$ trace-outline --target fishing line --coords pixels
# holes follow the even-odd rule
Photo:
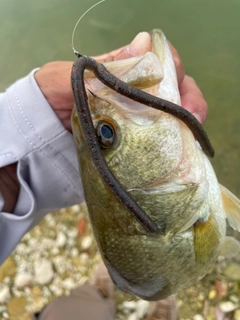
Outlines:
[[[72,39],[71,46],[75,55],[79,56],[79,52],[75,50],[74,45],[74,37],[76,29],[79,23],[86,14],[95,7],[105,1],[107,0],[102,0],[92,6],[86,11],[82,14],[82,16],[78,19],[77,23],[76,23],[72,33]]]

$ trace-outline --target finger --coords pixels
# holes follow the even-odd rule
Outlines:
[[[208,112],[208,106],[204,98],[202,93],[196,84],[193,78],[187,76],[186,75],[180,85],[179,90],[180,91],[182,107],[186,109],[194,115],[199,121],[199,122],[203,124],[206,120]]]
[[[122,60],[136,56],[140,56],[143,55],[148,52],[151,51],[151,37],[149,33],[145,32],[141,32],[136,36],[130,44],[119,49],[113,51],[107,54],[101,55],[102,56],[92,57],[95,59],[99,62],[107,62],[111,61]]]
[[[179,85],[179,87],[184,78],[185,72],[183,64],[181,59],[177,51],[169,41],[168,42],[169,46],[172,54],[176,70],[178,82]]]
[[[118,55],[121,51],[125,49],[128,46],[125,46],[120,48],[110,52],[110,53],[103,54],[98,56],[93,56],[92,58],[96,60],[100,63],[104,62],[108,62],[107,60],[113,61],[113,58]]]

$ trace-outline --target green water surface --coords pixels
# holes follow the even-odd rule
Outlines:
[[[154,28],[161,28],[180,53],[185,65],[186,73],[194,77],[204,94],[209,106],[209,116],[205,127],[215,149],[216,154],[213,164],[220,182],[240,198],[240,178],[239,174],[240,156],[240,116],[238,96],[239,91],[240,61],[240,0],[108,0],[91,11],[82,21],[76,30],[75,47],[82,53],[88,55],[94,55],[107,52],[126,44],[140,31],[148,31]],[[1,91],[17,79],[27,74],[32,69],[54,60],[74,60],[75,57],[70,47],[72,30],[81,14],[97,1],[90,0],[0,0],[0,87]]]

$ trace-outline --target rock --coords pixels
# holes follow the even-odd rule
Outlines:
[[[123,307],[124,308],[130,310],[136,310],[136,307],[137,305],[135,301],[125,301],[125,303],[124,301],[122,305]]]
[[[61,248],[65,246],[67,240],[66,236],[63,232],[59,231],[61,232],[58,232],[55,244],[56,244],[57,247]]]
[[[19,254],[23,254],[27,252],[28,250],[28,249],[27,245],[23,243],[19,243],[16,248],[16,252]]]
[[[16,264],[12,256],[10,256],[5,261],[0,267],[0,282],[1,284],[6,276],[10,276],[11,277],[15,275],[16,269]]]
[[[233,303],[238,304],[239,300],[239,298],[235,295],[230,295],[229,298]]]
[[[79,252],[77,248],[75,247],[71,249],[70,254],[71,257],[78,257],[79,256]]]
[[[136,313],[133,313],[129,315],[128,320],[137,320],[138,318]]]
[[[239,309],[235,311],[234,316],[234,320],[240,320],[240,309]]]
[[[197,315],[193,316],[193,320],[204,320],[204,317],[202,315],[198,314],[195,314]]]
[[[4,285],[5,286],[0,287],[0,303],[4,304],[4,303],[8,302],[8,301],[11,297],[10,291],[8,286]]]
[[[80,206],[79,205],[75,205],[70,208],[72,212],[76,214],[80,212]]]
[[[15,317],[22,313],[22,312],[25,308],[27,304],[27,301],[25,297],[14,297],[9,301],[8,306],[8,312],[10,316],[10,319],[15,319]]]
[[[49,287],[51,291],[54,295],[59,296],[63,295],[63,289],[59,287],[59,286],[55,284],[51,284]]]
[[[6,306],[4,305],[0,305],[0,313],[2,313],[7,310]]]
[[[35,281],[40,284],[44,285],[49,283],[52,279],[54,274],[51,261],[50,261],[46,259],[38,259],[34,264]]]
[[[209,299],[211,300],[216,298],[217,294],[216,290],[210,290],[209,295]]]
[[[76,286],[76,285],[73,279],[71,278],[67,278],[63,280],[62,284],[65,289],[70,290],[74,289]]]
[[[237,305],[236,305],[230,301],[226,301],[228,302],[221,302],[219,305],[220,308],[222,312],[226,313],[234,311],[237,307]]]
[[[53,227],[52,228],[56,226],[56,224],[55,219],[51,216],[53,215],[48,214],[50,215],[46,215],[44,219],[47,223],[49,227]]]
[[[140,300],[138,302],[137,300],[136,307],[136,311],[138,318],[143,318],[147,313],[149,305],[149,302],[148,301]]]
[[[44,299],[45,298],[47,298],[51,296],[51,293],[48,287],[43,287],[42,291]]]
[[[180,308],[179,306],[178,315],[179,319],[183,318],[184,319],[189,319],[194,318],[192,317],[196,314],[189,304],[183,304]]]
[[[51,250],[51,254],[54,255],[58,255],[60,252],[59,248],[55,247],[54,246]]]
[[[226,296],[228,292],[228,286],[227,282],[222,280],[216,279],[215,286],[216,291],[217,295],[217,298],[222,298]]]
[[[28,242],[28,246],[33,247],[31,248],[35,248],[38,247],[39,243],[38,239],[34,238],[30,238]]]
[[[67,233],[68,238],[76,238],[78,234],[78,230],[76,229],[71,229],[73,230],[68,230]]]
[[[63,274],[68,268],[67,262],[65,258],[62,256],[57,256],[52,259],[54,264],[54,266],[58,274]]]
[[[4,284],[9,285],[11,281],[11,277],[7,276],[6,276],[3,281]]]
[[[87,260],[89,259],[89,255],[86,253],[81,253],[80,256],[80,260],[82,264],[86,264]]]
[[[30,284],[31,284],[32,280],[32,275],[29,273],[21,273],[17,274],[17,275],[15,279],[15,286],[19,288],[22,288]]]
[[[83,250],[87,250],[91,247],[93,240],[91,236],[87,236],[83,238],[81,244],[82,251]]]
[[[78,282],[78,285],[83,285],[84,284],[89,280],[88,277],[84,276],[82,276]]]
[[[240,280],[240,265],[236,263],[233,262],[229,264],[224,271],[224,275],[225,275],[230,279],[236,281]]]

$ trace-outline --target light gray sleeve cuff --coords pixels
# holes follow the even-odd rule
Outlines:
[[[83,201],[83,191],[81,181],[79,174],[75,147],[72,135],[65,129],[44,97],[37,84],[34,78],[35,69],[28,76],[18,81],[9,88],[6,93],[0,95],[0,106],[1,110],[0,125],[0,167],[16,162],[18,162],[17,172],[21,187],[18,201],[13,214],[2,212],[0,214],[0,265],[11,252],[24,234],[41,220],[45,214],[52,210],[70,206]],[[3,206],[3,200],[0,195],[0,210]]]

